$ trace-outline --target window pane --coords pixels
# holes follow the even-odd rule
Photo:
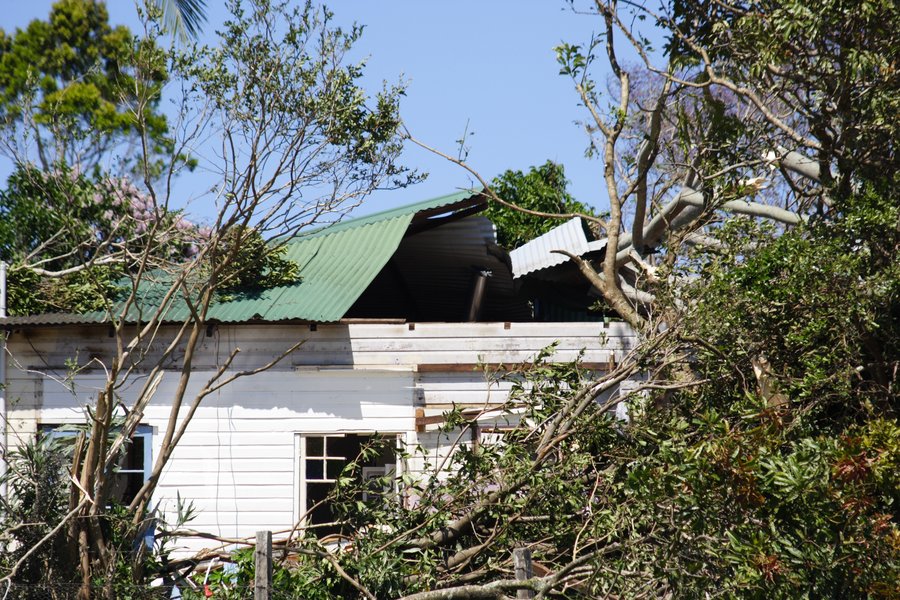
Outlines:
[[[306,510],[308,510],[316,504],[324,500],[334,485],[330,483],[309,483],[307,486],[307,503]],[[309,517],[312,524],[319,524],[329,522],[333,520],[329,504],[326,502],[321,505],[312,511]]]
[[[367,438],[362,436],[354,435],[348,435],[346,436],[328,438],[328,456],[344,458],[350,460],[355,459],[359,453],[362,444]]]
[[[320,459],[306,459],[306,479],[324,479],[324,461]]]
[[[126,451],[121,463],[122,470],[135,470],[144,471],[144,446],[145,438],[142,436],[135,436],[130,444],[126,444]]]
[[[308,436],[306,439],[306,456],[324,456],[324,438],[317,436]]]
[[[346,464],[344,460],[327,460],[327,478],[333,480],[338,478],[343,469]]]
[[[116,473],[113,479],[109,499],[124,504],[131,502],[144,483],[144,475],[142,471],[138,473]]]

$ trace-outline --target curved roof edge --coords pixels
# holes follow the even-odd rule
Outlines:
[[[260,292],[237,294],[227,301],[216,303],[210,307],[207,320],[227,323],[296,320],[331,322],[341,319],[394,254],[412,222],[425,222],[462,209],[479,211],[486,201],[478,188],[460,191],[428,200],[326,225],[307,232],[301,232],[285,242],[286,257],[300,265],[300,280],[295,284],[267,289]],[[110,322],[109,314],[100,311],[85,314],[51,313],[0,318],[0,326],[33,326],[94,324]],[[178,302],[169,309],[165,318],[166,322],[184,322],[192,315],[184,302]],[[144,307],[142,312],[145,316],[153,313],[153,307]],[[140,317],[129,315],[125,319],[137,321]]]

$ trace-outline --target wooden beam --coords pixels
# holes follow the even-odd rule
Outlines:
[[[496,371],[503,370],[509,372],[519,365],[516,363],[423,363],[417,365],[416,370],[421,373],[449,373],[480,372],[486,369],[489,371]],[[581,368],[586,371],[607,372],[615,368],[615,361],[613,357],[607,362],[585,362],[580,364]]]
[[[534,576],[532,564],[532,554],[530,549],[526,548],[515,548],[512,553],[514,568],[515,579],[519,581],[526,581],[530,579]],[[516,599],[532,599],[535,595],[534,591],[529,589],[518,589]]]

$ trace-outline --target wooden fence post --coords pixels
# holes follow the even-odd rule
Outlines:
[[[256,534],[256,545],[254,551],[255,572],[254,583],[254,600],[271,600],[273,573],[272,548],[272,535],[271,531],[258,531]]]
[[[526,548],[515,548],[512,553],[515,576],[516,580],[523,581],[533,578],[532,559],[531,550]],[[516,598],[521,599],[530,599],[534,598],[534,591],[529,589],[518,589]]]

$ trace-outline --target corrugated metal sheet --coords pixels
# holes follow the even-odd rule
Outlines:
[[[82,314],[58,313],[47,313],[45,314],[22,316],[13,316],[0,319],[0,325],[19,326],[35,326],[54,325],[85,324],[102,323],[106,321],[102,316],[98,317],[93,313],[88,315]]]
[[[324,322],[340,320],[393,255],[413,220],[424,220],[442,213],[479,204],[479,190],[468,190],[355,219],[344,221],[301,234],[287,243],[286,257],[300,265],[300,283],[277,287],[254,294],[243,294],[225,302],[219,302],[210,308],[208,319],[225,322],[303,320]],[[74,323],[94,323],[106,321],[102,312],[82,315],[41,315],[0,319],[0,323],[11,326]],[[166,320],[181,321],[189,317],[189,310],[180,301],[167,312]],[[153,298],[161,287],[150,284],[142,300],[144,306],[153,306]],[[141,317],[134,309],[127,320],[137,320]]]
[[[592,249],[585,232],[585,227],[580,217],[575,217],[570,220],[514,250],[510,254],[514,279],[529,273],[562,264],[570,259],[564,255],[552,252],[554,250],[565,250],[580,257]]]

